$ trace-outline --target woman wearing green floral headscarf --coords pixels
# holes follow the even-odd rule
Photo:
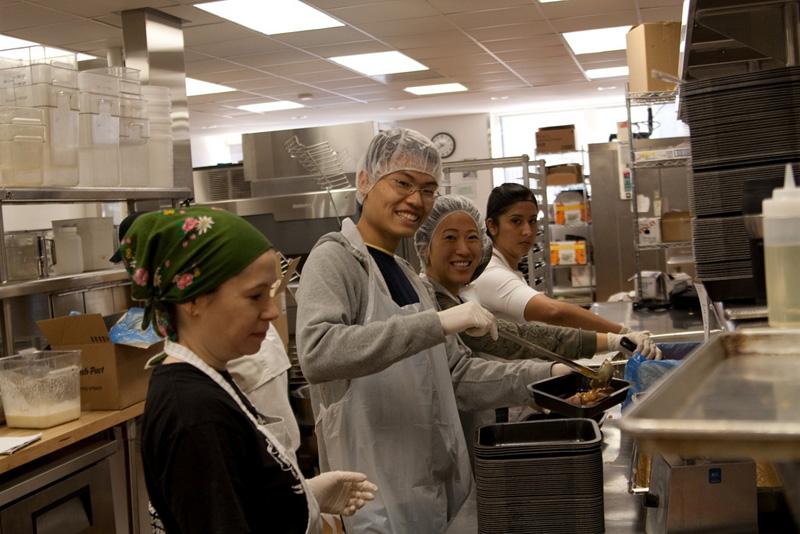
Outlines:
[[[278,315],[270,291],[276,277],[276,256],[269,241],[246,221],[226,211],[197,207],[148,213],[136,219],[121,243],[120,254],[132,279],[132,297],[145,303],[144,329],[153,321],[166,340],[164,353],[149,362],[155,366],[150,382],[143,421],[142,450],[146,484],[153,505],[167,532],[319,532],[319,511],[350,515],[371,499],[375,487],[360,473],[330,472],[305,481],[293,460],[266,427],[270,421],[255,410],[224,368],[229,360],[258,351],[269,324]]]

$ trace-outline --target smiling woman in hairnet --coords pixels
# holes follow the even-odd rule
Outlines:
[[[465,302],[461,295],[462,290],[480,274],[492,256],[492,245],[486,234],[483,219],[478,210],[468,199],[458,196],[442,196],[437,198],[431,213],[415,235],[415,244],[426,281],[432,285],[440,309],[447,309]],[[498,330],[506,331],[526,339],[549,350],[570,358],[590,357],[596,352],[605,352],[609,346],[619,346],[622,335],[535,323],[519,323],[498,319]],[[462,341],[474,351],[508,359],[535,358],[529,351],[506,339],[493,339],[489,336],[476,337],[463,335]],[[537,360],[530,362],[531,372],[540,374],[535,380],[568,373],[570,369],[563,364]]]
[[[363,201],[363,213],[357,225],[346,219],[340,231],[323,236],[312,251],[304,267],[298,292],[297,340],[300,364],[311,385],[322,469],[351,469],[363,472],[382,489],[359,515],[345,520],[349,533],[443,533],[465,500],[472,486],[470,463],[457,409],[476,410],[524,402],[527,397],[526,380],[515,365],[468,357],[471,353],[453,334],[496,335],[494,318],[474,302],[463,304],[438,312],[433,296],[413,269],[393,253],[402,238],[413,236],[433,208],[442,167],[437,150],[426,137],[411,130],[397,129],[378,134],[371,142],[358,173],[358,192]]]

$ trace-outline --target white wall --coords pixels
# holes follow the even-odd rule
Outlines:
[[[242,157],[241,138],[241,134],[226,134],[224,135],[192,135],[190,139],[192,156],[192,167],[199,167],[212,166],[223,163],[231,163],[241,161]]]
[[[446,132],[454,137],[456,144],[455,153],[444,162],[471,159],[484,159],[490,157],[490,117],[488,113],[436,117],[420,119],[397,121],[397,126],[416,130],[429,137],[441,132]],[[451,175],[451,192],[464,195],[471,199],[481,211],[485,212],[486,201],[493,186],[490,171],[481,171],[475,178],[457,173]]]
[[[55,220],[79,218],[90,216],[95,216],[95,213],[86,213],[89,205],[81,204],[54,204],[52,205],[4,205],[2,208],[4,231],[9,232],[28,230],[39,230],[51,228],[51,221]]]

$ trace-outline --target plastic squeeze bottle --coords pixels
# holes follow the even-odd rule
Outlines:
[[[795,276],[797,267],[800,263],[800,188],[796,187],[791,165],[786,165],[784,187],[774,189],[772,198],[764,200],[762,205],[764,236],[765,266],[768,310],[768,319],[771,327],[794,328],[800,327],[800,280]]]

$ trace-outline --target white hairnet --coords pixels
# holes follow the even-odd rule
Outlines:
[[[455,212],[463,212],[469,215],[475,221],[482,247],[482,255],[477,268],[472,277],[473,280],[482,273],[491,258],[492,252],[492,245],[486,233],[485,225],[479,211],[471,201],[465,197],[454,195],[444,195],[437,198],[430,213],[415,234],[414,240],[420,263],[423,269],[428,263],[430,252],[430,246],[437,228],[446,217]]]
[[[402,128],[396,128],[379,132],[371,141],[357,168],[357,200],[362,203],[365,196],[378,181],[389,174],[399,171],[414,171],[424,173],[433,177],[437,183],[441,180],[442,173],[440,156],[438,150],[428,138],[416,131]],[[365,172],[367,179],[363,185],[358,179],[361,171]]]

